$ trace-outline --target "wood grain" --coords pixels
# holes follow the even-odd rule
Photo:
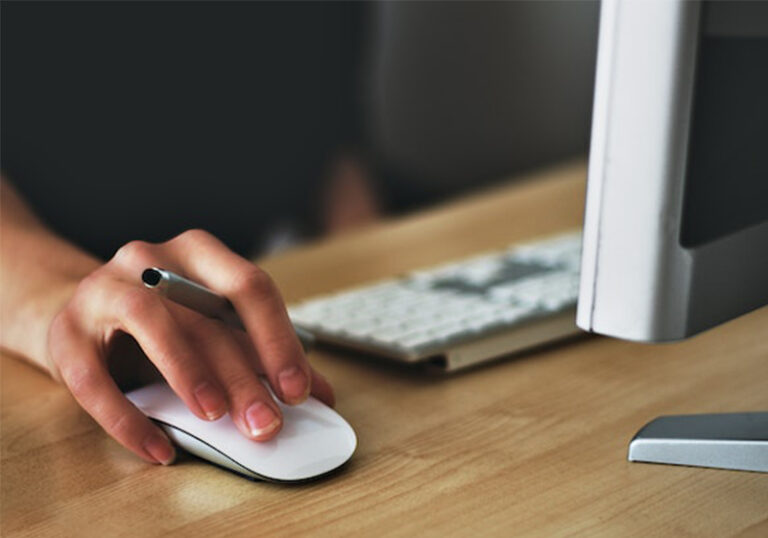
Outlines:
[[[649,346],[591,337],[443,378],[349,353],[315,351],[313,361],[337,387],[338,409],[356,428],[361,444],[351,463],[341,473],[314,483],[291,487],[251,482],[188,457],[168,469],[146,465],[107,437],[62,388],[16,358],[2,356],[1,523],[2,536],[115,536],[394,535],[443,535],[768,536],[768,475],[762,474],[627,463],[626,444],[639,427],[658,414],[768,410],[768,309],[764,308],[683,343]],[[289,252],[263,262],[291,301],[579,225],[583,206],[584,166],[577,164],[550,170],[450,205]]]

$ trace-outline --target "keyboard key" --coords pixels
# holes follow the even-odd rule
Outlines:
[[[569,234],[558,238],[515,246],[505,251],[477,256],[410,273],[402,277],[314,298],[290,307],[289,314],[294,323],[324,335],[361,344],[371,344],[394,353],[405,350],[409,353],[438,352],[441,347],[480,338],[499,330],[557,313],[575,305],[578,292],[581,242],[579,234]]]

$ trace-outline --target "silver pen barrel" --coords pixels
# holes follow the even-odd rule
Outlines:
[[[142,274],[142,281],[147,288],[154,289],[170,300],[214,319],[218,319],[234,328],[245,330],[243,324],[230,301],[226,298],[208,289],[203,286],[170,271],[158,268],[148,268]],[[309,351],[314,343],[314,335],[298,327],[293,326],[305,351]]]

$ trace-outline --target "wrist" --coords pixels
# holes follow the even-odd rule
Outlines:
[[[2,335],[0,341],[2,348],[26,359],[35,365],[45,370],[54,378],[58,380],[58,374],[49,357],[48,348],[48,330],[54,318],[63,308],[74,294],[79,281],[76,277],[58,277],[46,283],[44,287],[34,290],[30,290],[23,301],[18,304],[13,312],[3,312],[2,329]]]
[[[72,297],[80,280],[100,266],[102,262],[49,230],[34,214],[7,180],[0,178],[0,271],[2,275],[0,299],[0,348],[11,352],[56,375],[48,359],[47,343],[48,328],[56,315]]]
[[[5,231],[3,238],[3,266],[4,280],[15,282],[13,286],[3,286],[3,298],[0,302],[1,316],[0,347],[17,355],[45,370],[58,379],[57,373],[48,356],[48,330],[52,321],[74,294],[81,280],[100,266],[101,262],[87,253],[46,231],[19,230]]]

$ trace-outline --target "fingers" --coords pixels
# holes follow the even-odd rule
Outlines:
[[[311,395],[323,402],[331,407],[335,407],[335,397],[333,388],[326,378],[310,366],[311,386]],[[251,341],[244,332],[237,330],[230,330],[231,333],[241,348],[249,363],[254,370],[258,372],[263,372],[260,361]]]
[[[132,335],[186,405],[201,418],[215,419],[228,410],[237,427],[249,438],[263,440],[273,437],[282,427],[282,416],[279,408],[257,375],[259,370],[266,375],[276,395],[288,404],[300,403],[311,393],[329,405],[334,403],[333,390],[325,379],[310,368],[288,317],[282,298],[269,276],[254,265],[232,252],[218,240],[205,232],[193,230],[160,245],[135,241],[121,248],[107,267],[113,279],[118,275],[125,280],[105,293],[106,286],[100,285],[102,295],[101,310],[113,313],[115,326]],[[247,330],[242,336],[248,344],[244,347],[238,343],[240,333],[165,300],[139,285],[141,271],[150,266],[169,268],[226,296],[234,305]],[[205,337],[218,332],[218,337]]]
[[[62,379],[79,403],[101,426],[107,433],[128,449],[147,461],[167,465],[175,460],[175,452],[167,436],[126,399],[110,376],[92,340],[85,337],[65,317],[60,315],[51,326],[51,351],[53,359],[59,369]]]
[[[49,349],[57,370],[81,406],[118,442],[148,461],[166,464],[173,462],[175,453],[167,436],[127,400],[111,377],[106,362],[107,348],[120,330],[131,335],[190,410],[200,418],[214,420],[229,411],[233,421],[245,436],[255,440],[271,439],[280,431],[284,422],[279,407],[257,373],[263,370],[275,392],[285,403],[300,403],[310,393],[330,405],[334,403],[333,391],[327,381],[309,366],[288,317],[282,300],[272,280],[255,266],[230,251],[216,239],[204,232],[192,231],[162,246],[135,241],[122,248],[110,262],[82,281],[71,301],[56,318],[49,332]],[[161,266],[188,276],[228,297],[238,311],[248,333],[237,331],[166,300],[140,285],[140,271],[151,266]]]
[[[224,392],[216,378],[198,350],[193,349],[161,298],[148,290],[130,285],[123,285],[121,291],[115,294],[117,304],[111,309],[118,314],[119,323],[123,329],[134,337],[145,353],[157,367],[174,391],[197,416],[209,420],[216,420],[228,411],[228,407]]]
[[[186,276],[226,296],[235,307],[259,355],[264,371],[277,395],[287,404],[296,404],[305,400],[311,389],[311,371],[286,311],[283,301],[275,285],[269,276],[253,264],[229,250],[224,244],[208,233],[198,230],[192,230],[179,236],[168,243],[178,263],[183,266]]]
[[[332,387],[328,381],[324,377],[313,368],[311,370],[311,375],[312,395],[329,406],[334,408],[335,404],[335,395]]]
[[[116,280],[108,275],[94,275],[83,281],[80,287],[82,297],[78,306],[85,319],[91,320],[90,325],[105,324],[113,330],[121,330],[132,335],[144,352],[156,366],[174,391],[198,417],[209,420],[215,420],[227,412],[227,402],[224,392],[205,361],[201,360],[200,353],[193,348],[161,298],[149,290]]]
[[[198,336],[200,347],[204,348],[205,355],[218,358],[211,363],[215,374],[226,388],[229,400],[230,417],[243,434],[252,439],[262,441],[274,437],[282,428],[282,413],[265,386],[260,380],[247,352],[238,342],[232,330],[222,325],[211,324],[204,339]]]
[[[167,255],[166,249],[160,245],[138,240],[127,243],[119,248],[107,265],[114,268],[127,282],[134,284],[142,284],[141,275],[144,270],[149,267],[159,266],[170,271],[179,272],[181,269],[172,257]]]

